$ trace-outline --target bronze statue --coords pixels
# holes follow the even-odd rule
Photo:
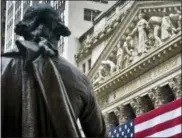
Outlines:
[[[71,34],[68,28],[62,24],[57,12],[49,5],[45,4],[39,4],[29,8],[26,12],[22,20],[16,26],[15,30],[16,34],[23,36],[25,40],[16,40],[16,46],[18,47],[18,51],[6,53],[1,56],[2,63],[1,74],[1,105],[2,137],[59,137],[63,138],[74,137],[81,137],[76,121],[79,118],[86,137],[106,137],[106,132],[105,123],[99,107],[93,92],[91,84],[87,77],[63,58],[58,56],[57,43],[61,35],[62,36],[68,36]]]

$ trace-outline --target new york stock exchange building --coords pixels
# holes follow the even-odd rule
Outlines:
[[[104,116],[108,129],[121,125],[130,120],[159,108],[163,106],[171,103],[182,97],[181,90],[181,1],[155,1],[119,1],[107,10],[98,16],[94,21],[92,27],[79,38],[80,45],[79,50],[75,57],[78,66],[90,79],[93,85],[95,94]]]

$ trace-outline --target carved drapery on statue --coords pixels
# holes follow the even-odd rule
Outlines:
[[[146,26],[148,25],[148,22],[145,20],[144,15],[145,17],[144,13],[139,13],[139,17],[138,15],[139,20],[136,26],[133,31],[132,31],[130,35],[135,35],[133,34],[138,33],[138,41],[136,46],[137,52],[140,56],[142,54],[146,52],[147,52],[147,44],[148,38],[146,30]]]
[[[103,81],[105,73],[104,75],[104,68],[105,67],[101,66],[100,67],[97,74],[96,75],[94,79],[93,84],[95,86],[99,84]]]
[[[162,18],[161,31],[161,39],[164,41],[169,38],[173,36],[174,34],[174,27],[171,21],[169,16],[167,14],[165,10],[164,13],[165,14]]]
[[[123,67],[124,51],[124,50],[121,44],[121,42],[120,40],[117,46],[117,55],[116,53],[117,59],[117,70],[124,68]]]
[[[154,16],[153,16],[149,19],[148,23],[149,25],[153,30],[152,34],[153,33],[154,40],[155,38],[155,42],[154,46],[159,47],[157,46],[161,45],[162,42],[160,36],[160,32],[161,26],[160,28],[162,21],[162,17]]]

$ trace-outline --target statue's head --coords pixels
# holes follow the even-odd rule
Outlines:
[[[127,36],[126,39],[126,41],[128,41],[132,40],[132,37],[131,36]]]
[[[69,36],[71,33],[67,27],[62,23],[56,10],[49,5],[47,4],[38,4],[28,8],[24,15],[23,19],[17,24],[15,28],[15,32],[16,34],[24,37],[26,39],[24,40],[29,40],[40,37],[43,37],[51,41],[52,40],[56,41],[60,39],[60,36]]]
[[[117,45],[117,48],[120,48],[121,46],[121,40],[120,40]]]
[[[140,12],[138,16],[139,19],[141,19],[145,17],[145,14],[141,12]]]

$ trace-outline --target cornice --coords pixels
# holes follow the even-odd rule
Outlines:
[[[112,27],[108,27],[107,29],[102,31],[96,36],[91,39],[89,44],[85,47],[80,50],[78,54],[75,55],[75,59],[77,63],[78,63],[84,59],[86,58],[84,57],[86,57],[92,53],[92,49],[96,47],[94,46],[100,45],[98,44],[102,42],[106,40],[104,39],[110,39],[110,37],[116,29],[116,28],[118,24],[119,23],[114,23]]]
[[[101,107],[102,111],[104,110],[108,110],[108,109],[111,105],[113,110],[113,108],[118,106],[115,104],[121,104],[122,101],[128,97],[132,96],[134,94],[138,95],[138,96],[142,96],[138,94],[136,94],[136,93],[145,88],[153,84],[158,81],[171,75],[171,74],[174,74],[176,72],[181,70],[181,66],[179,66],[170,71],[165,74],[162,75],[153,80],[146,84],[136,89],[125,95],[120,98],[119,98],[116,100],[108,104]],[[172,78],[179,76],[181,76],[180,72],[177,72],[179,73],[174,76],[174,75],[173,76]],[[171,81],[171,77],[167,79],[168,80],[162,83],[162,84],[165,83],[167,83],[170,79]],[[131,100],[128,100],[124,102],[124,106],[125,105]],[[144,94],[143,92],[142,95],[146,95],[148,92],[147,90]],[[137,97],[137,96],[133,96],[135,97]]]
[[[91,54],[93,48],[99,43],[103,41],[112,35],[119,23],[119,21],[120,17],[119,19],[115,20],[104,28],[104,29],[97,34],[91,37],[88,43],[89,44],[82,44],[83,48],[78,52],[79,53],[75,55],[76,62],[80,62],[81,60],[85,58],[86,55]],[[87,51],[89,52],[86,52]]]

